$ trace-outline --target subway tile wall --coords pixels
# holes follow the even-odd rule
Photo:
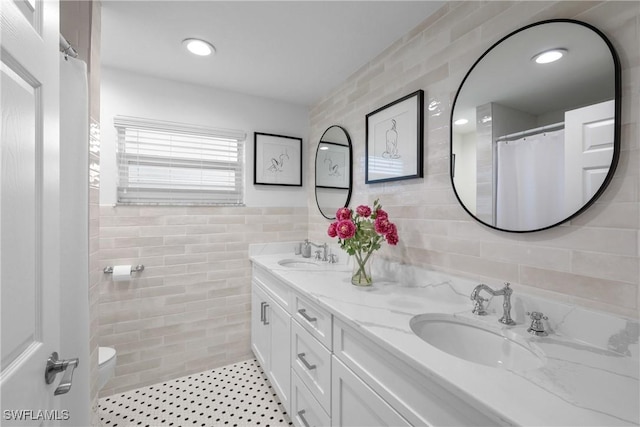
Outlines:
[[[396,247],[384,247],[378,255],[396,261],[448,272],[498,286],[504,281],[512,281],[515,289],[618,314],[638,317],[640,270],[639,264],[640,226],[640,146],[638,133],[640,85],[640,2],[448,2],[435,14],[364,66],[333,92],[311,108],[311,147],[307,160],[308,182],[313,182],[314,154],[321,135],[328,126],[338,124],[348,129],[354,146],[354,186],[351,207],[379,198],[398,226],[401,243]],[[527,24],[554,18],[573,18],[592,24],[604,32],[615,46],[622,62],[622,153],[614,179],[598,202],[569,223],[546,231],[526,234],[514,234],[492,230],[476,222],[459,205],[451,187],[449,175],[449,120],[456,91],[467,71],[482,53],[502,37]],[[365,114],[418,89],[425,90],[425,137],[424,178],[391,183],[364,185]],[[326,229],[329,223],[317,211],[313,192],[309,192],[309,235],[312,240],[328,240]]]
[[[144,273],[134,273],[131,281],[113,282],[109,275],[104,274],[100,282],[99,322],[99,345],[114,346],[117,351],[116,375],[99,394],[104,396],[225,365],[251,357],[250,342],[250,265],[248,257],[248,244],[253,243],[300,241],[308,236],[308,208],[212,207],[157,207],[101,206],[100,211],[100,239],[101,267],[125,264],[145,264]]]

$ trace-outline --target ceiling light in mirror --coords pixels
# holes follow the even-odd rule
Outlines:
[[[546,64],[554,62],[562,58],[567,53],[567,49],[554,49],[539,53],[532,58],[536,63],[541,64]]]
[[[468,120],[464,118],[460,118],[462,119],[456,119],[458,120],[454,121],[454,124],[459,126],[464,125],[468,123]]]
[[[213,45],[203,40],[191,38],[183,40],[183,44],[187,49],[187,50],[195,55],[202,56],[208,56],[215,53],[215,49]]]

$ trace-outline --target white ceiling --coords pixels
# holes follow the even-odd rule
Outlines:
[[[308,106],[312,105],[385,49],[441,7],[444,2],[428,1],[214,1],[124,1],[102,0],[102,65],[174,80],[209,86]],[[206,39],[216,46],[217,54],[211,57],[197,57],[188,53],[181,44],[182,40],[191,37]]]

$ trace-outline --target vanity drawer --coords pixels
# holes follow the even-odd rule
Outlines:
[[[292,294],[290,288],[290,286],[280,280],[264,269],[254,264],[253,267],[253,281],[261,285],[276,302],[290,314],[292,306],[291,301]]]
[[[412,426],[409,422],[405,419],[391,406],[343,364],[336,358],[333,363],[334,367],[332,375],[332,405],[333,409],[332,420],[332,426],[340,427],[345,426]]]
[[[291,419],[296,427],[312,427],[329,426],[331,423],[331,419],[316,400],[312,394],[295,372],[292,372],[291,415]]]
[[[307,299],[296,294],[294,298],[293,316],[304,328],[327,348],[330,350],[332,349],[332,316],[327,312],[316,304]]]
[[[293,321],[291,331],[291,346],[292,350],[291,357],[291,365],[293,370],[305,384],[327,413],[331,414],[331,399],[330,395],[331,387],[331,353],[319,342],[306,331],[297,321]]]
[[[507,420],[500,419],[496,414],[491,414],[486,408],[478,409],[460,398],[424,372],[418,370],[398,358],[351,327],[338,320],[334,320],[334,355],[406,419],[413,425],[459,425],[492,426],[510,424]],[[335,378],[337,364],[334,360],[333,374]],[[334,418],[337,408],[333,406]]]

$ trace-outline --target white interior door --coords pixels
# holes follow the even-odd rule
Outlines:
[[[588,201],[592,198],[605,180],[610,168],[614,149],[615,104],[612,100],[565,112],[565,208],[568,215],[575,213]]]
[[[49,385],[45,384],[44,374],[47,358],[55,351],[59,351],[59,300],[60,292],[59,269],[59,36],[59,6],[57,0],[16,0],[0,2],[1,36],[0,74],[1,78],[0,93],[2,113],[0,161],[0,260],[1,350],[0,390],[2,422],[7,425],[54,425],[66,416],[53,393],[62,376]]]

